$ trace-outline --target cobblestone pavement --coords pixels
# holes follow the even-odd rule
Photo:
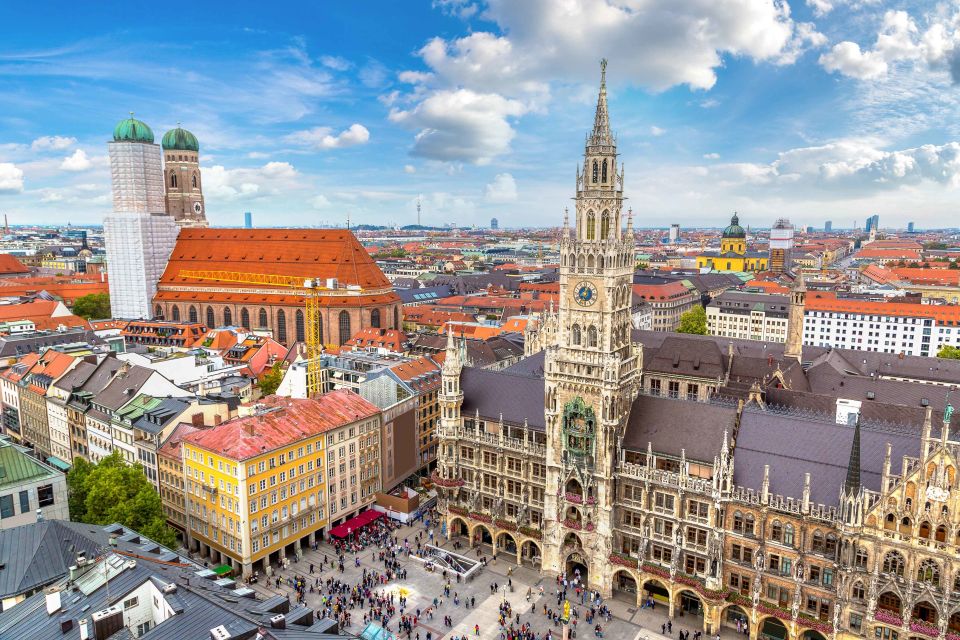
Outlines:
[[[401,558],[401,566],[409,572],[406,580],[395,580],[375,590],[405,595],[408,601],[405,613],[431,608],[434,598],[443,599],[432,618],[423,615],[411,638],[425,640],[429,631],[433,640],[453,640],[463,636],[487,640],[500,639],[499,608],[505,599],[511,604],[514,624],[519,613],[521,624],[527,623],[544,638],[549,630],[555,639],[562,638],[562,630],[543,615],[543,606],[558,611],[555,579],[541,577],[539,571],[525,566],[519,567],[502,556],[491,562],[468,583],[451,579],[450,598],[443,597],[443,581],[439,573],[429,573],[416,561]],[[676,640],[680,630],[695,631],[702,628],[702,618],[691,616],[675,619],[672,633],[665,636],[660,633],[660,625],[666,621],[666,608],[640,610],[631,603],[613,599],[606,602],[614,617],[609,621],[601,621],[605,638],[619,640]],[[383,563],[376,559],[380,548],[370,548],[359,553],[360,567],[355,566],[355,554],[347,554],[344,574],[333,568],[320,572],[318,567],[325,556],[330,562],[337,557],[331,546],[321,543],[316,551],[305,549],[299,561],[290,560],[288,567],[274,573],[284,579],[302,575],[310,585],[317,579],[333,577],[352,585],[359,581],[363,570],[383,572]],[[265,598],[281,593],[296,598],[293,588],[283,582],[279,588],[262,576],[260,581],[250,586]],[[571,598],[571,606],[579,611],[581,621],[574,629],[579,640],[595,639],[593,625],[582,621],[587,608]],[[418,532],[425,532],[424,526],[419,525],[400,527],[395,533],[401,541],[406,537],[412,542]],[[345,631],[357,634],[363,629],[363,610],[353,609],[351,625]],[[320,608],[320,594],[307,592],[306,603],[315,610]],[[390,619],[389,630],[396,633],[399,614]],[[723,638],[740,639],[735,632],[723,632]],[[440,540],[438,546],[452,550],[451,542]],[[475,551],[462,549],[460,553],[475,559]],[[444,627],[444,615],[452,619],[452,627]],[[467,598],[475,599],[475,607],[464,606]],[[309,574],[310,562],[315,565],[314,575]],[[490,589],[493,584],[499,585],[495,592]],[[513,590],[507,588],[508,581],[512,582]],[[460,601],[458,606],[454,601],[455,594]],[[527,600],[528,588],[532,596]],[[479,636],[474,633],[479,626]]]

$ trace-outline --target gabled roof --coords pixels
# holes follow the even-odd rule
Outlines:
[[[477,412],[487,419],[498,420],[502,414],[504,421],[514,424],[527,424],[535,430],[545,430],[544,405],[544,382],[542,378],[508,372],[507,370],[497,371],[464,366],[461,377],[461,386],[464,396],[462,407],[462,416],[471,417]]]
[[[6,253],[0,253],[0,274],[16,274],[29,273],[30,269],[27,267],[14,256]]]

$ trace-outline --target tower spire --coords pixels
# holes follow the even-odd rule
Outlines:
[[[845,492],[849,496],[855,495],[860,490],[861,484],[861,414],[858,413],[855,425],[854,435],[848,462],[847,473],[844,485]]]
[[[589,143],[591,145],[611,145],[613,144],[609,121],[605,76],[607,61],[605,58],[601,60],[601,78],[593,131]]]

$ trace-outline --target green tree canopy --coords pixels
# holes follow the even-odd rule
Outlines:
[[[263,396],[273,395],[276,391],[282,381],[284,373],[281,360],[277,360],[271,368],[260,379],[259,385]]]
[[[939,351],[937,355],[938,358],[956,359],[960,360],[960,347],[956,347],[948,345],[944,345]]]
[[[689,311],[683,314],[680,319],[680,324],[677,332],[683,333],[705,335],[707,334],[707,319],[705,309],[698,304]]]
[[[159,494],[153,485],[144,474],[141,465],[128,465],[117,450],[95,465],[77,458],[67,477],[69,493],[70,520],[100,525],[117,522],[142,534],[167,547],[175,548],[177,544],[175,533],[166,523]]]
[[[110,299],[108,293],[97,293],[80,297],[75,300],[72,309],[74,314],[86,319],[105,319],[111,317]]]

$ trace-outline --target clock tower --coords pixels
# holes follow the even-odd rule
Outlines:
[[[179,226],[208,226],[202,189],[201,174],[199,164],[199,144],[197,138],[190,132],[178,126],[164,134],[162,141],[164,164],[165,198],[167,214],[173,217]]]
[[[605,81],[606,60],[601,62],[601,80],[593,130],[587,135],[583,164],[576,174],[575,226],[572,230],[566,213],[560,240],[560,300],[557,344],[547,347],[545,359],[545,412],[548,443],[544,519],[544,569],[575,578],[578,572],[587,585],[609,593],[601,567],[608,562],[613,527],[614,475],[618,447],[638,386],[642,355],[640,345],[632,344],[630,311],[634,265],[634,240],[631,219],[623,231],[623,169],[617,170],[616,140],[610,129]]]

